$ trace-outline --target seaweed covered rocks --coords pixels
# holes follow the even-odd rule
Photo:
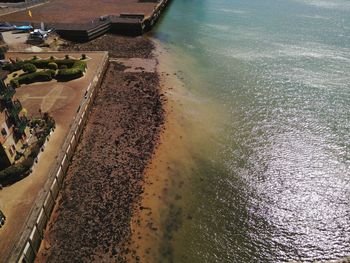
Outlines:
[[[70,262],[74,258],[84,262],[96,261],[101,262],[124,262],[126,255],[131,252],[124,245],[128,243],[131,234],[130,222],[134,206],[138,203],[142,190],[143,173],[153,153],[158,140],[164,119],[164,115],[159,87],[159,81],[157,73],[128,73],[121,70],[116,63],[110,63],[101,88],[98,93],[90,116],[70,167],[56,212],[57,218],[50,225],[46,241],[49,245],[45,252],[47,262]]]

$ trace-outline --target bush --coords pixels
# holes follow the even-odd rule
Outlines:
[[[25,160],[21,162],[22,165],[28,169],[29,169],[33,166],[34,162],[34,160],[35,156],[34,158],[30,156],[28,156]]]
[[[56,70],[51,69],[47,69],[49,70],[42,71],[50,75],[52,79],[53,78],[54,78],[56,74]]]
[[[1,171],[0,172],[0,183],[4,186],[11,184],[20,180],[26,176],[28,171],[29,171],[30,167],[27,166],[31,163],[27,162],[26,161],[25,165],[21,163],[16,164],[9,167]]]
[[[22,68],[24,72],[31,73],[33,73],[37,71],[37,69],[35,65],[31,63],[28,63],[24,64]]]
[[[10,81],[10,85],[14,88],[16,89],[17,88],[20,86],[19,81],[17,79],[13,79]]]
[[[86,68],[86,62],[82,61],[75,61],[72,67],[73,68],[62,69],[58,70],[58,72],[56,76],[57,79],[64,80],[70,80],[78,78],[83,76],[84,73]]]
[[[84,72],[85,72],[85,70],[87,66],[86,62],[84,61],[78,61],[80,60],[76,61],[73,65],[72,68],[78,68]]]
[[[53,61],[58,65],[59,69],[61,65],[65,65],[68,67],[66,68],[71,68],[74,64],[76,60],[72,59],[64,59],[62,60],[57,60]]]
[[[86,54],[82,54],[81,59],[81,60],[85,60],[86,58]]]
[[[29,156],[29,157],[33,158],[33,159],[37,157],[40,151],[41,145],[39,145],[38,141],[35,146],[33,146],[32,150],[31,148],[31,152]]]
[[[57,70],[58,68],[58,67],[57,63],[53,62],[49,63],[48,63],[47,67],[52,70]]]
[[[14,183],[22,179],[28,175],[30,170],[34,163],[34,160],[38,155],[40,151],[40,146],[41,148],[42,144],[40,145],[39,141],[38,141],[31,150],[31,152],[27,158],[21,162],[13,165],[1,171],[0,172],[0,183],[4,186]]]
[[[3,68],[12,72],[22,69],[29,73],[15,78],[10,82],[15,88],[20,86],[22,84],[28,84],[39,81],[49,81],[56,77],[61,80],[66,81],[78,78],[83,76],[87,66],[86,61],[70,59],[67,55],[65,59],[58,60],[54,59],[46,60],[36,59],[21,61],[7,65]],[[44,69],[50,69],[43,71],[37,72],[36,70],[37,68]],[[59,69],[57,75],[56,74],[56,69]],[[83,53],[82,57],[85,55]]]
[[[12,63],[6,64],[3,66],[3,69],[11,72],[11,73],[18,70],[21,70],[24,64],[24,62],[22,61],[17,61],[16,63]]]
[[[60,69],[57,74],[56,77],[57,79],[62,80],[70,80],[78,78],[83,76],[83,71],[78,68],[71,68],[69,69]]]
[[[48,60],[44,60],[40,59],[41,60],[28,60],[23,62],[26,63],[30,63],[34,65],[38,68],[42,69],[47,68],[49,63],[53,61]]]
[[[52,80],[52,71],[50,70],[46,70],[48,71],[41,71],[33,73],[26,74],[12,80],[17,81],[18,81],[19,85],[24,84],[29,84],[35,82],[48,81]]]

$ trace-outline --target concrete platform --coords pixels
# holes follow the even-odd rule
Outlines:
[[[77,42],[83,42],[91,40],[108,32],[122,35],[135,36],[140,35],[152,28],[166,6],[170,0],[117,0],[99,1],[89,0],[85,1],[83,6],[79,0],[54,0],[42,5],[30,8],[32,16],[29,16],[28,9],[1,16],[0,21],[10,22],[19,25],[30,24],[36,28],[40,26],[40,22],[44,22],[47,27],[56,29],[56,32],[63,38]]]
[[[32,17],[29,16],[27,10],[22,11],[2,16],[0,20],[9,21],[38,22],[43,21],[47,23],[82,23],[89,22],[101,16],[110,15],[118,16],[124,13],[139,14],[143,14],[146,16],[150,16],[157,4],[157,2],[140,2],[137,0],[102,0],[104,1],[88,0],[83,1],[75,0],[52,0],[52,1],[30,9],[32,13]]]

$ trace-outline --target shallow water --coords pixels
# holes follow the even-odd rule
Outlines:
[[[160,262],[284,262],[290,260],[336,259],[350,254],[350,24],[350,2],[346,0],[235,0],[174,0],[153,34],[166,47],[173,59],[173,63],[187,90],[197,101],[178,98],[181,105],[183,128],[186,133],[186,146],[180,149],[187,154],[173,156],[168,160],[172,165],[172,176],[185,182],[181,189],[172,189],[181,197],[163,210],[163,228],[164,234],[160,249]],[[190,165],[191,169],[181,169]]]

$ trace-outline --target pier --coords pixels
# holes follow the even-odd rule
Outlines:
[[[19,25],[31,24],[36,28],[40,27],[40,23],[44,22],[46,28],[54,28],[60,37],[75,42],[84,42],[89,41],[108,32],[121,35],[132,36],[137,36],[151,30],[168,4],[170,0],[161,0],[157,1],[151,0],[140,0],[136,2],[133,0],[126,0],[124,5],[115,3],[117,7],[110,3],[100,3],[102,7],[95,10],[93,5],[87,10],[81,10],[87,13],[81,14],[78,11],[80,7],[76,1],[66,9],[63,8],[66,1],[62,1],[62,7],[57,7],[61,2],[54,1],[32,8],[29,7],[17,12],[1,16],[0,20]],[[28,10],[32,11],[32,17],[29,17]],[[131,5],[131,9],[126,5]]]

